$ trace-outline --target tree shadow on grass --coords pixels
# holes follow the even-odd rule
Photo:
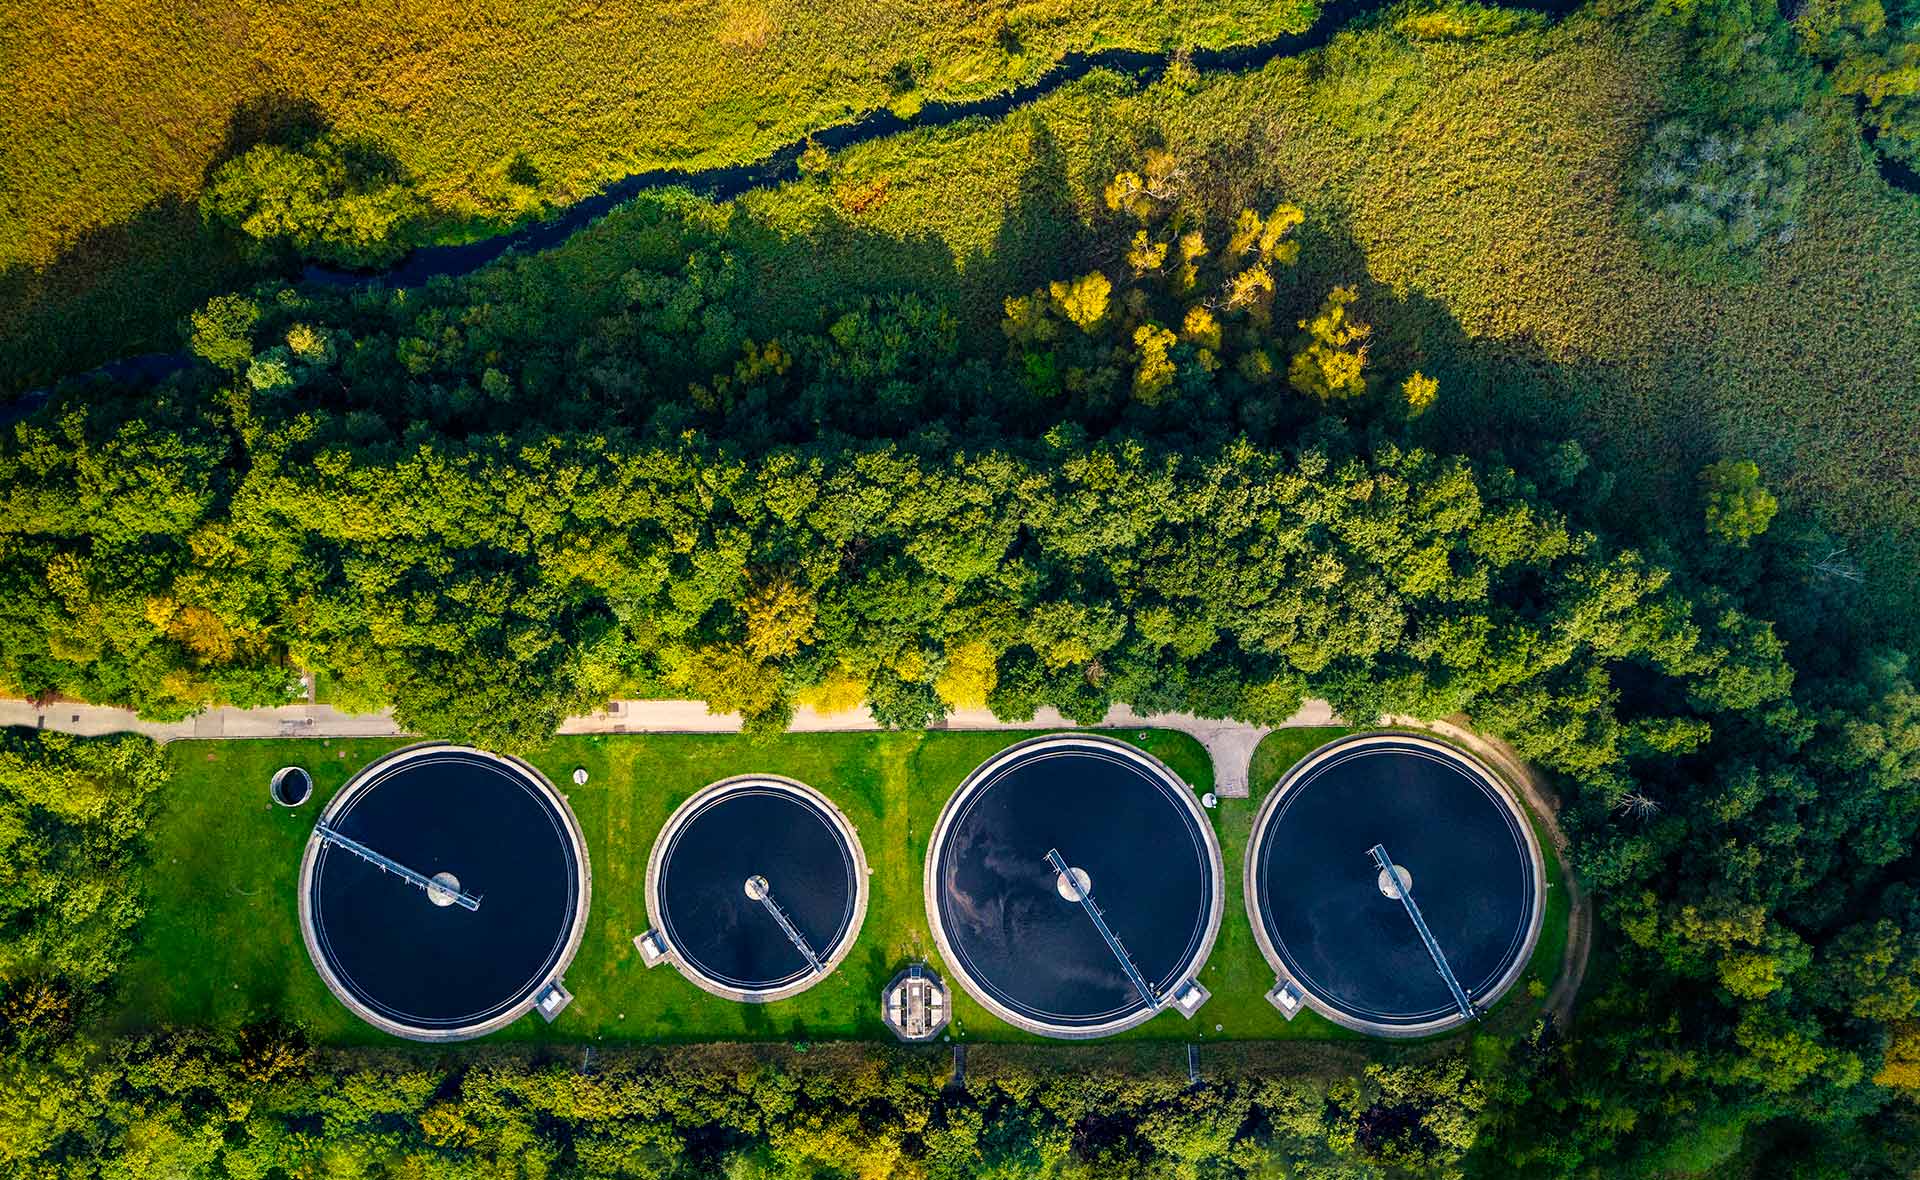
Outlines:
[[[1697,473],[1708,462],[1745,452],[1705,415],[1674,412],[1685,395],[1649,396],[1626,365],[1554,358],[1533,340],[1471,336],[1448,307],[1423,293],[1391,291],[1368,276],[1365,259],[1338,217],[1311,217],[1304,231],[1299,283],[1275,317],[1306,314],[1332,284],[1357,287],[1356,315],[1374,326],[1368,365],[1385,386],[1375,396],[1396,397],[1395,384],[1416,369],[1440,382],[1439,400],[1407,432],[1412,441],[1438,454],[1466,454],[1484,468],[1503,462],[1539,484],[1577,527],[1598,531],[1616,543],[1636,547],[1656,563],[1689,568],[1706,577],[1727,577],[1716,564],[1731,557],[1677,552],[1692,540],[1704,545]],[[1732,580],[1753,584],[1755,610],[1775,620],[1776,630],[1806,660],[1833,646],[1832,636],[1853,633],[1859,645],[1911,643],[1920,630],[1906,601],[1823,574],[1816,564],[1821,553],[1840,546],[1804,510],[1780,521],[1759,565]],[[1678,390],[1712,369],[1712,360],[1691,337],[1676,333],[1659,355],[1636,357],[1634,371],[1662,374]],[[1559,447],[1576,441],[1589,459],[1586,470],[1565,487],[1555,487]],[[1789,466],[1793,456],[1754,454],[1775,471]],[[1914,561],[1911,549],[1890,559],[1904,569]]]
[[[319,106],[308,99],[280,92],[273,92],[255,97],[240,105],[231,115],[221,148],[210,161],[203,179],[210,181],[213,175],[225,162],[263,144],[296,147],[306,146],[331,129],[331,123]]]
[[[1299,232],[1301,258],[1274,312],[1277,323],[1307,316],[1336,284],[1356,288],[1355,317],[1374,328],[1368,343],[1368,369],[1379,387],[1372,396],[1397,400],[1399,382],[1416,370],[1440,382],[1438,401],[1410,425],[1410,438],[1433,451],[1499,458],[1524,469],[1530,456],[1575,438],[1597,466],[1616,474],[1609,495],[1577,505],[1585,512],[1599,511],[1608,530],[1631,537],[1650,537],[1672,523],[1671,512],[1690,513],[1691,466],[1685,470],[1685,488],[1676,488],[1669,472],[1634,465],[1589,427],[1597,406],[1628,401],[1634,397],[1626,372],[1616,365],[1555,359],[1532,339],[1473,337],[1445,304],[1416,290],[1394,290],[1370,276],[1365,255],[1337,210],[1314,209]],[[1650,421],[1641,443],[1670,454],[1695,455],[1709,445],[1692,422]],[[1657,360],[1658,366],[1681,363],[1678,357]]]
[[[0,403],[69,374],[132,355],[179,348],[178,321],[212,294],[257,280],[266,272],[245,256],[231,234],[202,225],[196,206],[171,195],[151,204],[126,222],[85,231],[45,268],[20,265],[0,269],[0,322],[7,326],[0,338]]]
[[[738,1005],[746,1038],[756,1040],[768,1039],[774,1032],[774,1022],[765,1004],[753,1003],[743,1003]]]
[[[0,404],[68,375],[139,354],[175,350],[180,346],[179,321],[211,296],[296,270],[291,259],[275,256],[231,230],[205,223],[194,200],[168,193],[125,220],[83,231],[43,267],[18,264],[0,269]],[[207,165],[206,180],[225,162],[262,143],[303,146],[331,129],[319,108],[308,100],[272,93],[247,102],[232,114],[221,148]],[[404,181],[400,164],[384,146],[367,139],[344,144],[354,174],[370,180]]]

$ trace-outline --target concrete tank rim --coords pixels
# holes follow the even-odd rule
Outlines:
[[[849,954],[863,929],[870,902],[870,869],[855,825],[829,797],[810,785],[787,776],[770,773],[744,773],[714,781],[693,792],[675,808],[657,834],[649,853],[644,889],[648,918],[666,945],[665,958],[683,978],[705,992],[729,1000],[746,1003],[767,1003],[798,996],[831,976]],[[848,848],[853,860],[855,884],[851,916],[845,933],[822,959],[826,970],[778,987],[763,989],[739,989],[721,983],[688,963],[664,932],[660,916],[665,912],[659,894],[660,878],[672,838],[697,810],[725,795],[752,786],[774,786],[800,795],[823,812]]]
[[[1157,756],[1125,740],[1085,731],[1057,731],[1021,740],[1000,749],[970,771],[943,804],[929,837],[923,864],[923,903],[931,935],[946,970],[970,998],[1011,1026],[1036,1035],[1063,1040],[1089,1040],[1109,1036],[1139,1026],[1170,1008],[1168,1004],[1144,1008],[1093,1026],[1070,1026],[1045,1023],[1013,1010],[993,998],[966,972],[962,960],[954,951],[940,917],[937,864],[958,804],[982,779],[1006,762],[1029,755],[1035,748],[1050,745],[1096,748],[1128,757],[1168,784],[1190,812],[1202,834],[1209,866],[1210,899],[1204,934],[1177,978],[1196,981],[1215,947],[1224,916],[1224,860],[1216,832],[1193,787]]]
[[[1256,810],[1243,867],[1243,898],[1247,916],[1262,955],[1278,979],[1292,984],[1310,1009],[1339,1026],[1369,1035],[1397,1039],[1423,1038],[1455,1031],[1469,1022],[1457,1012],[1415,1024],[1389,1024],[1358,1017],[1326,1002],[1292,975],[1267,932],[1260,903],[1258,863],[1268,823],[1284,795],[1306,778],[1306,772],[1333,755],[1364,745],[1409,744],[1422,747],[1463,764],[1505,804],[1523,836],[1532,877],[1532,901],[1523,942],[1504,972],[1475,1001],[1482,1011],[1500,1001],[1525,972],[1539,941],[1545,917],[1545,863],[1528,804],[1511,782],[1474,753],[1426,732],[1394,728],[1379,728],[1342,736],[1312,749],[1284,773]]]
[[[385,1033],[415,1042],[444,1043],[471,1040],[500,1030],[534,1009],[539,995],[563,978],[583,940],[591,904],[592,877],[586,838],[568,801],[535,766],[522,759],[448,741],[433,740],[408,744],[381,755],[358,770],[322,808],[305,846],[298,881],[298,913],[303,942],[311,961],[331,993],[355,1015]],[[407,760],[448,752],[474,755],[500,763],[520,775],[542,792],[561,820],[575,849],[577,899],[564,947],[545,979],[507,1010],[481,1022],[450,1029],[425,1029],[397,1022],[370,1009],[349,990],[332,969],[317,942],[311,898],[314,873],[322,843],[317,828],[347,802],[377,781],[376,770],[383,774]]]

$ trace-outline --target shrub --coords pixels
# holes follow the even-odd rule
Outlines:
[[[1544,17],[1538,13],[1476,3],[1471,0],[1441,0],[1437,3],[1412,5],[1393,22],[1393,29],[1405,36],[1418,40],[1480,40],[1537,28],[1544,24]]]
[[[236,372],[246,368],[252,357],[251,332],[263,312],[258,302],[241,294],[218,295],[189,317],[188,339],[191,351],[210,365]]]
[[[1890,14],[1880,0],[1809,0],[1793,23],[1805,51],[1826,66],[1834,90],[1860,100],[1859,113],[1871,132],[1873,144],[1883,155],[1911,166],[1920,164],[1920,4],[1896,5]]]
[[[1699,473],[1705,499],[1705,521],[1709,536],[1743,546],[1766,531],[1778,508],[1777,499],[1760,484],[1758,466],[1750,460],[1725,460],[1708,465]]]
[[[1298,349],[1289,368],[1289,381],[1295,390],[1326,400],[1349,398],[1366,392],[1364,372],[1372,327],[1351,319],[1348,308],[1359,297],[1354,286],[1334,287],[1313,317],[1299,321],[1302,334],[1297,342]]]
[[[268,251],[291,251],[300,257],[349,266],[370,266],[392,261],[405,251],[407,226],[421,215],[424,206],[395,165],[370,149],[323,134],[302,147],[262,144],[220,166],[200,202],[205,219],[234,228]]]
[[[156,792],[167,778],[166,764],[150,741],[132,737],[86,740],[58,734],[0,730],[0,844],[7,866],[0,873],[0,1041],[54,1040],[72,1022],[75,1007],[97,999],[132,946],[132,933],[144,911],[144,900],[134,883],[135,863]]]
[[[1807,124],[1801,115],[1766,121],[1749,131],[1710,127],[1695,118],[1678,117],[1660,124],[1651,135],[1639,162],[1632,212],[1654,245],[1656,258],[1678,269],[1709,275],[1738,266],[1766,244],[1790,242],[1800,228],[1799,213],[1807,185]]]

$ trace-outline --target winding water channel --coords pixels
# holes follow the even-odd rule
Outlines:
[[[390,269],[364,272],[311,264],[299,275],[299,281],[328,287],[377,283],[399,288],[418,287],[435,278],[466,276],[511,252],[533,252],[553,248],[623,204],[647,192],[679,187],[718,202],[799,179],[798,159],[811,141],[833,152],[914,130],[948,126],[970,119],[999,119],[1099,70],[1115,71],[1147,84],[1160,80],[1179,55],[1124,49],[1069,54],[1033,82],[985,98],[957,102],[929,101],[910,119],[883,107],[791,143],[754,162],[696,170],[660,169],[631,174],[542,221],[468,243],[417,248]],[[1185,57],[1201,74],[1234,74],[1260,69],[1275,60],[1320,48],[1355,20],[1383,7],[1383,0],[1338,0],[1327,5],[1311,29],[1248,46],[1191,51]],[[109,363],[73,377],[97,377],[128,384],[157,382],[191,364],[191,356],[183,351],[142,354]],[[29,392],[0,407],[0,426],[30,415],[50,398],[50,387]],[[1558,17],[1576,8],[1580,0],[1507,0],[1506,6]],[[1882,167],[1888,182],[1913,191],[1911,171]]]

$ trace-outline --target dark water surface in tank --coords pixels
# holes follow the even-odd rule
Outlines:
[[[1121,754],[1078,746],[1036,749],[1030,756],[999,769],[960,804],[943,843],[937,868],[938,903],[947,938],[970,976],[1004,1006],[1042,1023],[1069,1026],[1103,1024],[1141,1009],[1141,999],[1081,906],[1061,895],[1044,855],[1056,847],[1071,866],[1087,872],[1094,900],[1148,982],[1161,992],[1177,983],[1205,936],[1214,889],[1207,845],[1192,811],[1173,793],[1186,791]]]
[[[1328,1004],[1361,1018],[1389,1024],[1416,1024],[1456,1012],[1450,994],[1399,900],[1382,894],[1368,849],[1379,843],[1412,877],[1412,895],[1463,987],[1476,999],[1502,976],[1525,944],[1535,884],[1530,849],[1509,805],[1474,769],[1452,757],[1411,744],[1367,745],[1329,759],[1292,787],[1271,815],[1260,851],[1258,881],[1266,933],[1296,979]]]
[[[807,963],[762,904],[746,895],[744,883],[755,874],[766,878],[774,899],[821,959],[828,959],[853,922],[857,888],[855,857],[830,817],[811,799],[775,784],[728,791],[700,806],[677,830],[664,856],[657,886],[663,913],[655,916],[674,948],[691,967],[720,984],[743,990],[768,990],[796,982],[809,973]]]
[[[359,1000],[391,1020],[430,1030],[459,1028],[489,1019],[515,1006],[543,983],[560,962],[578,903],[578,858],[567,825],[540,787],[505,765],[466,752],[447,752],[403,761],[354,798],[328,822],[341,833],[425,876],[451,871],[464,891],[482,898],[478,911],[432,904],[425,891],[336,846],[324,845],[317,859],[312,896],[316,935],[337,976]]]

